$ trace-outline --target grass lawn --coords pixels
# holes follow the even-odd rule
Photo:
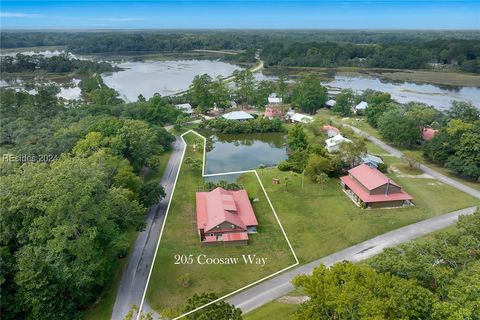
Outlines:
[[[183,163],[181,169],[166,222],[164,231],[147,292],[147,300],[151,307],[160,312],[165,309],[181,309],[187,299],[195,293],[214,292],[221,296],[231,292],[293,264],[295,260],[258,182],[253,174],[245,174],[252,182],[246,187],[250,198],[258,198],[259,202],[254,202],[253,206],[259,223],[258,234],[251,235],[248,246],[238,247],[201,247],[196,225],[195,194],[197,187],[204,185],[200,170],[194,171],[190,166]],[[237,257],[241,258],[242,254],[255,254],[261,257],[267,258],[267,263],[263,265],[245,265],[242,259],[238,264],[228,265],[201,265],[197,263],[197,257],[203,254],[209,257],[220,257],[224,258]],[[196,151],[188,144],[185,156],[202,160],[203,149],[198,147]],[[175,264],[175,255],[193,255],[193,264]],[[191,280],[191,286],[187,288],[180,286],[177,281],[178,277],[189,273]],[[187,143],[197,137],[192,133],[185,136]]]
[[[243,317],[244,320],[259,320],[270,319],[274,318],[276,320],[289,320],[292,313],[297,309],[297,305],[293,304],[289,304],[273,301],[267,304],[266,304],[260,308],[256,309],[245,315]]]
[[[397,228],[438,215],[459,209],[480,204],[479,200],[435,180],[415,177],[403,177],[404,171],[401,178],[396,172],[387,174],[414,197],[415,207],[392,209],[376,209],[366,210],[358,208],[341,190],[338,179],[332,178],[322,187],[309,181],[307,176],[304,180],[304,187],[301,186],[302,175],[289,172],[282,172],[275,168],[258,170],[259,174],[296,253],[301,263],[306,263]],[[246,187],[256,183],[252,177],[243,176],[240,180]],[[278,185],[272,184],[272,178],[280,178],[282,183]],[[389,159],[393,163],[402,162],[395,158]],[[288,177],[288,184],[286,189],[284,177]]]

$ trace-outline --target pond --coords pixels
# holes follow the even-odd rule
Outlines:
[[[205,132],[201,132],[207,139],[207,146],[205,174],[209,174],[249,170],[255,169],[262,165],[267,166],[272,166],[277,164],[282,161],[287,159],[286,140],[285,135],[281,133],[243,134],[233,135],[217,134]]]
[[[334,81],[324,84],[329,87],[337,89],[351,89],[357,92],[362,92],[368,89],[390,93],[393,99],[401,103],[406,103],[414,101],[431,105],[440,110],[450,109],[452,100],[470,102],[478,108],[480,108],[480,88],[474,87],[449,87],[443,86],[441,87],[430,84],[419,84],[411,82],[399,82],[385,81],[378,78],[363,76],[335,76]]]
[[[102,77],[106,85],[118,91],[123,99],[130,102],[137,100],[138,95],[142,94],[147,99],[158,93],[163,96],[167,96],[188,89],[195,75],[209,74],[213,79],[218,76],[225,77],[229,76],[236,70],[241,70],[242,68],[233,64],[213,60],[172,60],[170,61],[135,61],[116,63],[115,65],[125,70],[116,72],[103,74]],[[263,74],[257,73],[256,78],[260,80],[268,79]]]

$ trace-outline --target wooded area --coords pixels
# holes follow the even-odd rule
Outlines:
[[[407,69],[440,68],[458,69],[475,73],[479,73],[480,45],[478,33],[470,31],[310,31],[216,31],[164,32],[160,31],[128,32],[70,32],[66,33],[54,32],[3,32],[0,36],[1,48],[11,48],[45,46],[66,46],[71,52],[80,54],[95,53],[156,52],[182,52],[197,49],[224,50],[248,50],[238,55],[237,61],[252,61],[256,49],[262,49],[261,58],[265,60],[267,66],[279,65],[284,66],[323,67],[351,66]]]
[[[48,87],[40,89],[36,95],[4,89],[0,93],[1,111],[1,144],[4,155],[0,165],[1,238],[1,319],[80,319],[82,311],[91,306],[104,286],[111,278],[116,259],[125,257],[129,249],[128,232],[143,229],[145,210],[164,196],[164,191],[157,181],[144,181],[145,173],[157,170],[158,159],[169,147],[174,138],[161,127],[175,121],[180,112],[159,96],[125,105],[113,90],[104,86],[99,77],[89,77],[80,85],[85,102],[77,107],[65,108],[62,103]]]

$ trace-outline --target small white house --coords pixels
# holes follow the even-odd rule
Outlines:
[[[252,115],[244,111],[232,111],[234,112],[227,113],[222,116],[224,118],[228,120],[233,120],[242,121],[251,119],[255,118]]]
[[[334,152],[338,151],[341,144],[347,142],[347,143],[351,143],[352,141],[344,137],[340,134],[338,134],[333,137],[325,140],[327,150],[330,152]]]
[[[336,101],[332,99],[331,99],[327,101],[326,104],[327,107],[332,108],[336,105]]]
[[[269,95],[268,99],[268,103],[271,104],[281,104],[282,102],[282,98],[277,96],[277,94],[275,93],[273,93]]]
[[[313,121],[313,117],[306,115],[298,113],[294,113],[290,118],[290,121],[298,123],[298,122],[305,123],[309,123]]]
[[[356,112],[365,110],[368,106],[368,103],[364,101],[361,101],[359,104],[354,107],[354,111]]]
[[[175,108],[182,111],[187,114],[192,116],[193,110],[192,106],[188,103],[184,103],[186,104],[179,104],[175,105]]]

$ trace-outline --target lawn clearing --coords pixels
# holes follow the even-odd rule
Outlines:
[[[152,308],[160,312],[166,309],[176,309],[179,315],[186,300],[195,293],[210,292],[215,292],[218,296],[222,296],[287,267],[295,263],[295,259],[277,222],[258,181],[253,173],[246,173],[245,176],[257,182],[251,183],[246,188],[251,199],[259,199],[252,204],[259,224],[258,233],[250,236],[249,245],[241,247],[201,247],[196,225],[195,194],[198,187],[203,186],[203,179],[201,175],[201,170],[195,170],[189,165],[182,163],[179,176],[173,196],[169,212],[165,224],[164,230],[149,283],[146,297],[149,304]],[[240,263],[228,265],[200,265],[198,259],[202,254],[211,258],[226,258],[237,257],[241,259]],[[203,146],[198,146],[194,152],[191,142],[199,139],[193,132],[184,136],[187,143],[185,158],[197,159],[202,160]],[[243,264],[242,254],[255,254],[260,257],[267,258],[267,263],[263,265],[253,265]],[[193,256],[193,264],[176,264],[175,255]],[[188,274],[192,283],[187,287],[182,287],[177,281],[179,277]]]
[[[243,316],[243,320],[259,320],[270,319],[272,318],[276,320],[289,320],[291,315],[299,306],[295,304],[288,304],[276,301],[273,301],[267,304],[266,304],[260,308],[254,310]]]

